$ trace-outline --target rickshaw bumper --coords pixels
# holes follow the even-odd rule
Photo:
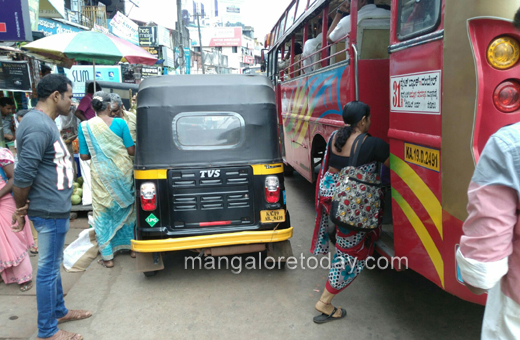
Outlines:
[[[206,248],[261,243],[268,243],[281,242],[287,240],[293,236],[293,226],[286,229],[259,231],[250,231],[230,233],[185,237],[153,240],[131,240],[131,250],[144,253],[174,251]]]

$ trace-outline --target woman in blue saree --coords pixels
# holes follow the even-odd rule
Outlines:
[[[82,160],[91,160],[92,203],[95,233],[102,258],[100,263],[109,269],[114,266],[113,260],[115,252],[122,250],[130,250],[130,242],[133,237],[136,218],[134,201],[133,166],[130,156],[135,154],[135,146],[126,123],[123,119],[109,117],[111,100],[107,93],[101,91],[95,93],[91,104],[96,113],[96,117],[81,123],[78,135],[80,156]],[[136,256],[131,252],[132,257]]]

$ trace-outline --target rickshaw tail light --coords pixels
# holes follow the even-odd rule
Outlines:
[[[493,97],[495,106],[501,111],[506,113],[510,113],[520,109],[520,85],[517,81],[507,80],[498,85],[494,92]]]
[[[517,40],[511,37],[507,36],[501,36],[492,41],[487,51],[487,58],[490,65],[496,69],[503,70],[508,69],[514,66],[518,61],[520,57],[520,45]]]
[[[151,211],[156,210],[157,205],[156,198],[156,191],[155,184],[151,182],[148,182],[141,184],[140,191],[141,206],[144,211]]]
[[[265,180],[265,191],[266,199],[267,203],[276,203],[279,201],[280,193],[279,184],[279,180],[277,176],[268,176]]]

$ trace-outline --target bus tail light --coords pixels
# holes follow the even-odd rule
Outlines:
[[[144,211],[151,211],[155,210],[157,206],[156,195],[156,191],[155,184],[151,182],[146,182],[140,185],[140,194],[141,206]]]
[[[508,69],[512,67],[516,64],[520,57],[520,45],[517,40],[511,37],[507,36],[502,36],[493,40],[489,46],[487,50],[487,57],[489,64],[493,67],[497,69],[502,70]]]
[[[495,106],[501,111],[506,113],[510,113],[515,111],[520,108],[520,85],[517,81],[507,80],[498,85],[495,90],[493,96]]]
[[[267,203],[277,203],[279,200],[280,195],[279,180],[277,176],[267,176],[265,180],[265,194]]]

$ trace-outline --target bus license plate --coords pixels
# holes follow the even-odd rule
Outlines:
[[[285,212],[282,208],[278,210],[266,210],[260,211],[261,223],[273,223],[284,222],[285,220]]]

